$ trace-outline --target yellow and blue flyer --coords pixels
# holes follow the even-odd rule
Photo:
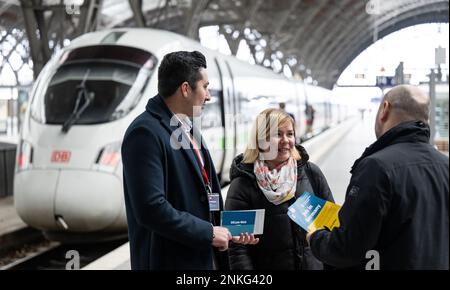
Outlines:
[[[327,228],[331,230],[335,227],[339,227],[340,225],[338,217],[338,213],[341,207],[338,205],[320,198],[308,192],[304,192],[288,209],[288,216],[295,222],[308,232],[314,231],[320,229]]]

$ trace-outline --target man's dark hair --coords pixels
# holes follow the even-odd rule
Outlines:
[[[201,68],[207,68],[205,56],[201,52],[195,51],[190,52],[186,51],[177,51],[165,55],[159,67],[158,74],[158,92],[162,97],[166,98],[174,94],[180,85],[184,82],[188,82],[191,88],[194,90],[196,89],[196,84],[202,77],[200,73]]]

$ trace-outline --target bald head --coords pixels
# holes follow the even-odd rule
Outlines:
[[[410,121],[421,121],[428,124],[429,112],[429,108],[430,100],[426,93],[421,89],[415,86],[409,85],[400,85],[393,88],[385,95],[378,111],[375,126],[375,131],[377,138],[378,138],[391,128],[403,122]]]
[[[415,86],[409,85],[399,85],[390,90],[385,96],[384,99],[390,103],[395,116],[399,122],[402,122],[416,120],[422,121],[428,124],[429,112],[429,106],[430,100],[426,93],[421,89]]]

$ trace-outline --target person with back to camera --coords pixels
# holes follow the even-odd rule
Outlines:
[[[230,172],[231,182],[225,205],[226,210],[236,210],[265,209],[264,233],[259,237],[260,241],[257,245],[246,245],[231,243],[229,251],[230,267],[236,270],[284,270],[323,269],[323,264],[313,257],[306,242],[306,232],[290,219],[287,213],[289,206],[305,191],[312,193],[326,200],[333,202],[333,197],[326,180],[320,169],[314,164],[308,161],[309,157],[305,149],[300,145],[295,145],[295,139],[294,120],[285,112],[278,109],[267,109],[259,114],[254,124],[251,139],[244,153],[239,155],[235,158]]]
[[[286,111],[286,103],[284,102],[280,102],[279,105],[279,109],[285,112],[294,120],[294,125],[295,123],[295,118],[294,114],[291,113]]]
[[[322,261],[339,268],[362,268],[387,270],[394,269],[449,269],[449,158],[435,149],[430,143],[430,130],[428,122],[430,99],[420,88],[409,85],[400,85],[390,90],[384,97],[379,107],[375,124],[376,141],[366,149],[360,158],[356,160],[351,170],[352,176],[347,190],[345,202],[339,212],[340,227],[332,230],[319,230],[308,235],[308,239],[315,256]]]
[[[313,131],[313,127],[315,115],[315,111],[314,107],[310,104],[307,103],[306,105],[305,112],[306,133],[312,133]]]
[[[199,270],[228,269],[228,259],[226,251],[230,240],[240,243],[254,242],[254,237],[249,235],[232,238],[228,229],[218,226],[219,210],[223,209],[221,190],[210,154],[203,141],[198,129],[193,127],[191,118],[200,116],[206,102],[210,100],[208,89],[209,84],[204,55],[199,52],[178,51],[166,55],[161,62],[158,72],[158,94],[149,100],[145,111],[134,120],[126,131],[122,147],[124,187],[131,256],[131,269],[136,270]]]

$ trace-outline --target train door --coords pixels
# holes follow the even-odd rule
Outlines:
[[[223,98],[222,99],[222,115],[224,127],[223,149],[223,161],[220,168],[220,179],[222,184],[229,182],[229,173],[231,165],[236,153],[235,151],[236,143],[236,128],[234,120],[234,116],[236,115],[235,95],[233,81],[233,77],[229,66],[225,60],[216,57],[216,63],[219,69],[222,85]]]

